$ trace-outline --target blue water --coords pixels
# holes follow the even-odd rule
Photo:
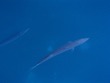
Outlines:
[[[1,41],[9,37],[14,34],[27,28],[31,29],[25,34],[23,36],[8,44],[0,47],[0,83],[110,83],[110,0],[1,0],[0,3],[0,41]],[[88,37],[91,39],[84,44],[78,47],[73,51],[69,51],[61,54],[61,55],[55,57],[39,66],[33,71],[29,71],[30,68],[36,64],[39,60],[52,51],[66,43],[70,41],[73,41],[77,39],[84,38]]]

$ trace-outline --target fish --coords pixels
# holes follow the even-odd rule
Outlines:
[[[89,40],[89,38],[81,38],[81,39],[71,42],[70,42],[59,48],[54,51],[43,58],[34,66],[30,69],[32,70],[35,69],[35,68],[48,60],[62,53],[75,48],[78,46],[79,46]]]
[[[29,31],[30,28],[26,28],[25,30],[17,32],[18,33],[13,34],[9,37],[5,39],[0,42],[0,47],[8,44],[14,41],[22,36]]]

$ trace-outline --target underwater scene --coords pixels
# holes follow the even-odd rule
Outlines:
[[[110,83],[110,0],[1,0],[0,3],[0,83]]]

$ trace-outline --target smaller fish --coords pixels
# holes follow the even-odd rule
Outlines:
[[[8,44],[14,41],[22,36],[29,31],[30,28],[28,28],[24,30],[19,32],[12,35],[6,39],[4,39],[4,40],[0,42],[0,46],[3,46]]]
[[[90,39],[88,38],[83,38],[72,42],[70,42],[63,46],[57,49],[48,55],[46,56],[36,64],[36,65],[31,68],[31,70],[35,69],[36,67],[50,59],[62,53],[75,48],[76,47],[84,43]]]

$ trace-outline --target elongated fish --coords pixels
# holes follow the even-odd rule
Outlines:
[[[56,56],[57,55],[58,55],[69,50],[73,49],[78,46],[86,42],[89,38],[83,38],[72,42],[70,42],[63,46],[57,49],[51,53],[49,54],[41,60],[34,66],[30,69],[32,70],[36,68],[36,67],[48,60]]]
[[[4,39],[4,40],[0,42],[0,46],[3,46],[12,42],[22,36],[27,32],[28,32],[30,28],[28,28],[24,30],[16,33],[12,35],[6,39]]]

